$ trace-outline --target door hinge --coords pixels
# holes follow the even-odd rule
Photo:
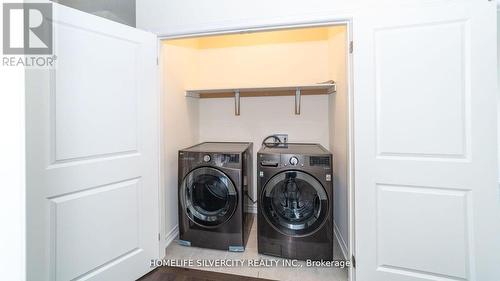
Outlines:
[[[350,41],[349,44],[349,53],[351,53],[352,55],[353,51],[353,41]]]
[[[156,60],[156,64],[159,65],[159,58],[157,56]]]
[[[356,268],[356,260],[354,255],[352,255],[351,259],[351,263],[353,268]]]
[[[162,234],[158,233],[158,241],[161,241],[161,235]]]

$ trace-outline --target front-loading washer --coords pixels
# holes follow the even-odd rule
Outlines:
[[[205,142],[179,151],[178,158],[179,166],[178,189],[179,213],[179,243],[183,245],[234,251],[244,251],[252,223],[253,217],[245,212],[244,200],[252,181],[252,143],[216,142]]]
[[[319,144],[279,144],[264,145],[258,152],[258,183],[258,249],[259,253],[287,258],[305,260],[333,260],[333,195],[332,172],[332,154]]]

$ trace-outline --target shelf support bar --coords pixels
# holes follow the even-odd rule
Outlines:
[[[235,102],[235,115],[238,116],[240,115],[240,92],[239,90],[235,90],[234,94]]]
[[[296,115],[300,115],[301,107],[301,90],[300,88],[296,88],[295,97],[295,113]]]

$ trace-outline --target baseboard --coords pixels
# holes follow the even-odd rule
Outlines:
[[[245,205],[245,212],[250,213],[257,214],[257,204],[253,204],[255,205]]]
[[[166,234],[165,243],[166,247],[167,247],[177,238],[179,234],[179,229],[177,224],[170,232]]]
[[[342,252],[343,256],[345,260],[349,260],[351,259],[346,257],[348,257],[348,250],[347,245],[340,232],[338,227],[336,223],[334,221],[334,233],[335,237],[337,240]]]

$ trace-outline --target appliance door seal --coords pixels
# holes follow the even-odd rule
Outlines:
[[[227,222],[233,216],[238,204],[238,195],[234,184],[226,174],[216,168],[210,167],[200,167],[191,171],[184,179],[181,186],[181,203],[183,210],[189,219],[194,223],[205,228],[215,228]]]
[[[296,170],[287,170],[274,175],[266,184],[261,195],[262,211],[265,218],[275,229],[283,234],[290,236],[305,236],[310,235],[319,230],[326,221],[329,216],[330,209],[328,196],[322,184],[315,178],[311,175],[305,172]]]

